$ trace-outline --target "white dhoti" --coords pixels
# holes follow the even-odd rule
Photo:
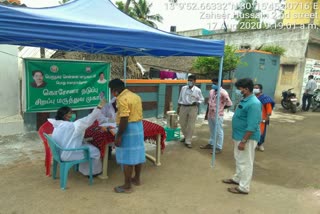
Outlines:
[[[99,159],[93,159],[92,162],[93,171],[93,175],[100,174],[102,171],[102,165],[100,157]],[[79,166],[79,171],[84,175],[89,175],[89,163],[87,162],[83,163],[82,162]]]
[[[102,163],[100,157],[100,153],[99,149],[94,146],[90,144],[84,144],[81,146],[88,147],[89,147],[90,154],[90,158],[92,158],[92,171],[93,175],[98,174],[102,172]],[[61,159],[65,161],[79,160],[84,158],[84,156],[83,151],[73,151],[69,152],[62,152]],[[79,164],[79,171],[84,175],[89,175],[89,162],[87,162]],[[64,158],[64,156],[68,156],[68,158]]]
[[[233,140],[234,144],[234,157],[236,161],[236,172],[233,177],[232,180],[238,183],[239,183],[239,189],[244,192],[249,192],[250,190],[250,185],[252,177],[255,152],[255,148],[257,144],[257,141],[253,140],[249,139],[251,140],[248,140],[243,151],[240,151],[238,148],[240,141]]]
[[[90,158],[92,158],[92,171],[93,175],[98,174],[102,172],[102,163],[100,157],[100,153],[99,149],[94,146],[90,144],[86,144],[83,146],[88,146],[90,151]],[[90,163],[87,162],[79,164],[79,171],[84,175],[89,175],[89,164]]]

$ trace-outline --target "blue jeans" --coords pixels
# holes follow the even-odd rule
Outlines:
[[[223,116],[218,116],[217,125],[217,130],[216,139],[214,139],[215,123],[215,119],[213,118],[208,118],[208,120],[210,131],[210,136],[209,143],[210,145],[214,145],[215,142],[216,144],[216,149],[218,149],[222,150],[223,146],[224,137],[223,124]]]

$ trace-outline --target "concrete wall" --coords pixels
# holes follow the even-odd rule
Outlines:
[[[263,92],[268,95],[274,99],[276,87],[277,82],[279,74],[279,67],[280,57],[276,55],[273,55],[267,52],[257,51],[242,51],[237,53],[237,55],[241,55],[241,64],[237,68],[234,73],[234,82],[238,79],[245,78],[249,78],[253,79],[254,83],[263,85]]]
[[[206,39],[214,39],[225,40],[227,45],[232,45],[236,46],[240,49],[241,45],[250,45],[252,49],[258,48],[262,45],[277,45],[286,48],[285,58],[298,58],[305,57],[305,53],[307,46],[308,41],[310,32],[310,30],[306,29],[303,30],[299,29],[294,29],[290,30],[286,29],[271,29],[269,30],[246,31],[234,32],[230,32],[212,35],[208,36],[201,36],[201,38]]]
[[[297,93],[297,97],[301,97],[300,90],[302,86],[303,75],[304,69],[305,59],[310,35],[313,35],[314,39],[320,38],[318,32],[314,30],[305,29],[301,29],[297,27],[296,29],[274,29],[251,31],[230,32],[218,34],[207,36],[201,36],[201,38],[210,39],[214,39],[225,40],[227,45],[233,45],[240,49],[244,46],[250,46],[251,49],[256,49],[262,46],[271,45],[277,45],[282,47],[286,49],[285,55],[280,58],[280,67],[278,80],[276,88],[275,97],[276,102],[279,103],[281,99],[281,92],[289,88],[295,88]],[[284,81],[283,78],[287,78],[283,71],[283,65],[288,65],[295,65],[295,68],[290,77],[290,81]],[[313,53],[317,51],[313,49]]]
[[[1,88],[0,93],[0,98],[1,102],[0,109],[0,135],[7,135],[22,132],[23,130],[23,121],[20,115],[20,87],[19,83],[18,60],[18,50],[17,46],[4,45],[0,45],[0,62],[1,66],[0,79],[0,84]]]
[[[12,116],[19,113],[19,84],[18,61],[18,50],[16,46],[0,45],[0,62],[1,66],[0,79],[1,90],[0,91],[0,99],[2,103],[0,106],[0,117]],[[4,52],[9,54],[2,53]]]

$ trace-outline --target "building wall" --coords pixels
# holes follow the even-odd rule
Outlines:
[[[310,24],[313,17],[314,20],[314,24],[319,25],[320,25],[320,1],[316,0],[314,5],[313,2],[315,0],[286,0],[286,8],[284,12],[283,26],[287,26],[296,24]],[[313,12],[312,10],[312,6],[314,10]]]
[[[254,83],[263,85],[263,92],[274,99],[277,82],[279,70],[280,57],[266,52],[252,51],[248,52],[242,51],[237,53],[237,55],[242,55],[241,60],[241,64],[239,65],[234,73],[234,80],[242,78],[249,78],[253,79]]]
[[[1,90],[0,91],[0,98],[1,102],[0,109],[0,118],[7,117],[15,115],[19,113],[19,98],[20,94],[19,89],[19,83],[18,60],[18,49],[16,46],[4,45],[0,45],[0,62],[1,66],[0,79]]]
[[[308,44],[306,56],[306,58],[310,58],[320,60],[320,51],[319,53],[320,48],[320,44]]]
[[[256,49],[263,46],[270,45],[277,45],[286,49],[285,55],[280,58],[280,66],[279,75],[276,88],[275,97],[276,102],[279,103],[281,99],[281,92],[289,88],[296,88],[297,96],[301,97],[300,90],[302,86],[303,74],[306,54],[310,35],[313,35],[315,42],[320,34],[315,30],[294,28],[296,29],[274,29],[239,32],[231,32],[206,36],[202,36],[200,38],[225,40],[227,45],[233,45],[240,49],[244,46],[250,46],[251,49]],[[287,72],[286,65],[294,65],[294,68],[292,72]]]
[[[23,120],[20,114],[20,85],[19,81],[18,60],[18,50],[17,46],[4,45],[0,45],[0,62],[1,66],[0,79],[0,88],[1,86],[0,95],[1,104],[0,107],[0,135],[9,135],[24,132]]]
[[[274,29],[262,30],[250,31],[230,32],[218,34],[207,36],[202,36],[199,38],[208,39],[212,39],[225,40],[225,45],[233,45],[241,49],[242,46],[250,46],[250,49],[256,49],[262,46],[273,45],[277,45],[286,48],[285,58],[298,58],[305,57],[305,53],[310,33],[310,29],[296,29]]]

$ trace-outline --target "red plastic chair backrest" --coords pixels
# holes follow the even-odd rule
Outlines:
[[[44,135],[44,133],[48,134],[52,134],[54,128],[53,128],[52,124],[48,121],[46,122],[39,128],[38,133],[40,137],[44,143],[48,144],[47,140]]]

